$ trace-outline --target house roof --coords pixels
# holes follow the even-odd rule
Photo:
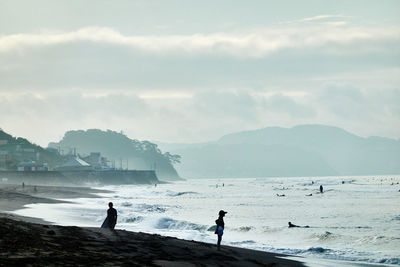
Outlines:
[[[69,161],[62,165],[64,167],[81,166],[90,166],[90,164],[89,164],[83,160],[78,157],[73,157],[75,158],[71,158]]]

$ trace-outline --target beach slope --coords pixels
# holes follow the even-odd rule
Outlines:
[[[298,262],[282,258],[283,255],[232,247],[222,247],[222,251],[217,251],[216,246],[212,244],[182,240],[175,238],[156,235],[118,230],[112,231],[108,229],[72,227],[32,223],[5,217],[1,217],[0,222],[0,266],[128,266],[303,266]]]

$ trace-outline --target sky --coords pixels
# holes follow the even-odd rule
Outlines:
[[[128,1],[95,0],[39,1],[0,0],[0,128],[15,136],[22,136],[35,143],[44,146],[53,141],[59,141],[67,130],[98,128],[124,132],[129,138],[167,142],[201,142],[215,140],[228,133],[274,126],[289,127],[301,124],[321,124],[337,126],[361,136],[381,136],[400,139],[400,1],[393,0],[279,1],[256,0],[246,1],[225,0],[213,1],[158,0]]]

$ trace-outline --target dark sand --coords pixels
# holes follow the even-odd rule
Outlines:
[[[39,219],[28,218],[4,213],[0,213],[0,266],[304,266],[299,262],[287,259],[283,255],[226,246],[222,246],[221,251],[217,251],[216,246],[212,244],[182,240],[176,238],[118,230],[112,231],[107,229],[95,228],[67,227],[47,224]],[[35,203],[59,203],[60,201],[49,198],[96,197],[93,193],[102,192],[88,188],[62,187],[53,187],[39,186],[35,193],[33,187],[9,186],[0,186],[0,212],[15,210],[21,208],[26,204]]]
[[[232,247],[222,247],[222,251],[217,251],[215,245],[191,241],[187,241],[174,238],[119,230],[112,231],[107,229],[93,228],[68,227],[52,225],[37,224],[21,221],[17,221],[7,218],[0,218],[0,265],[9,266],[120,266],[303,266],[297,262],[275,257],[280,255]]]

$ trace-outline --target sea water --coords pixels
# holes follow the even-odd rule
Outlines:
[[[374,263],[382,263],[400,265],[400,176],[392,176],[337,177],[269,178],[227,179],[197,179],[167,184],[110,186],[100,187],[114,192],[98,194],[104,198],[73,199],[71,203],[55,204],[37,204],[27,205],[25,209],[15,212],[21,215],[41,218],[62,225],[90,226],[99,227],[106,216],[107,204],[111,200],[118,212],[118,220],[116,228],[172,236],[184,239],[216,243],[213,226],[220,210],[228,211],[225,217],[225,228],[222,244],[273,252],[312,257]],[[288,228],[289,221],[296,225],[310,227],[306,228]],[[324,187],[324,193],[319,192],[319,185]]]

